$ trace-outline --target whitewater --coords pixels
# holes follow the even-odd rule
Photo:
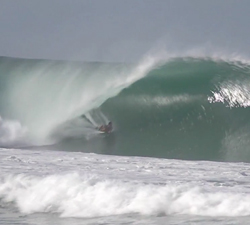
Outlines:
[[[196,51],[183,54],[160,54],[147,56],[137,64],[90,62],[72,62],[30,59],[0,58],[0,224],[167,224],[248,224],[250,217],[250,165],[249,139],[250,127],[249,119],[250,93],[250,65],[248,59],[237,55],[221,54],[206,54]],[[110,134],[100,134],[95,128],[109,121],[114,122],[114,131]]]
[[[126,223],[133,224],[186,224],[190,222],[198,224],[247,224],[249,220],[250,198],[249,188],[250,182],[249,164],[239,163],[225,163],[198,161],[185,161],[151,158],[110,156],[94,154],[49,151],[1,149],[1,178],[0,182],[1,214],[1,224],[35,224],[59,224],[63,223],[78,224],[122,224]]]

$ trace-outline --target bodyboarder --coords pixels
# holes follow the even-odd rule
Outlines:
[[[111,133],[113,129],[112,122],[111,121],[106,125],[102,125],[99,127],[97,127],[98,130],[105,133]]]

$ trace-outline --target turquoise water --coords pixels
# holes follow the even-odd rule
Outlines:
[[[3,120],[16,121],[27,130],[25,138],[18,138],[18,140],[2,142],[2,147],[11,146],[28,147],[53,145],[50,149],[92,152],[99,153],[132,156],[143,156],[195,160],[236,161],[250,161],[250,154],[247,148],[249,144],[248,135],[250,131],[249,116],[250,95],[249,90],[249,66],[246,62],[213,58],[176,57],[163,60],[145,60],[137,64],[89,63],[1,58],[0,67],[1,90],[0,99],[0,114]],[[100,135],[93,128],[109,121],[113,121],[115,131],[110,135]]]

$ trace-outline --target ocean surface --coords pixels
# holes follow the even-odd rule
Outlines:
[[[0,57],[0,225],[13,224],[73,224],[207,224],[249,224],[250,216],[250,128],[250,60],[234,55],[188,53],[184,55],[176,55],[162,54],[145,56],[139,63],[76,62]],[[111,134],[102,134],[95,128],[113,121],[114,129]]]

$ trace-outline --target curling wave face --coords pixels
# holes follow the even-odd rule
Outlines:
[[[248,62],[243,60],[226,59],[222,57],[194,57],[148,57],[138,64],[86,63],[60,62],[40,60],[26,60],[1,58],[0,67],[1,90],[0,105],[0,115],[5,119],[17,121],[26,129],[26,137],[32,145],[54,144],[52,148],[63,150],[71,150],[121,155],[132,155],[202,160],[250,161],[250,154],[247,149],[249,145],[248,135],[250,131],[249,117],[250,93],[249,81],[250,69]],[[101,135],[96,131],[95,127],[110,120],[114,122],[114,132],[107,136]]]

